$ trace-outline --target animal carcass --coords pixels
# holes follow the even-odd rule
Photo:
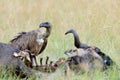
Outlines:
[[[7,70],[11,69],[15,71],[12,72],[14,72],[18,75],[22,74],[21,75],[21,77],[24,77],[28,75],[32,74],[32,73],[29,68],[27,68],[23,61],[22,61],[20,57],[17,57],[17,58],[13,56],[14,53],[18,53],[21,51],[17,49],[10,44],[0,43],[0,65],[1,69],[3,67],[7,68],[5,69]]]

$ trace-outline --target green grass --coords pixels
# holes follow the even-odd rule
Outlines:
[[[79,34],[81,41],[90,45],[94,46],[98,46],[99,48],[113,59],[120,68],[120,62],[119,64],[120,58],[120,36],[119,38],[120,32],[120,1],[118,0],[112,1],[114,0],[103,0],[105,1],[96,0],[49,0],[51,1],[45,0],[0,0],[0,42],[3,42],[8,43],[16,34],[17,33],[23,31],[29,31],[35,29],[37,29],[39,24],[44,21],[48,21],[52,23],[53,26],[51,35],[49,39],[47,47],[43,53],[43,54],[39,55],[39,57],[41,57],[45,58],[46,55],[50,56],[50,59],[54,61],[60,57],[67,57],[64,53],[65,50],[75,48],[73,44],[73,36],[69,34],[69,35],[65,36],[64,33],[68,30],[72,28],[76,30]],[[114,68],[110,70],[108,76],[103,73],[96,72],[92,79],[87,75],[80,75],[72,76],[68,78],[63,77],[63,73],[59,70],[43,79],[54,80],[62,80],[60,79],[66,80],[70,79],[71,80],[119,80],[120,78],[120,72]],[[0,79],[5,80],[9,79],[13,79],[13,77],[12,76],[6,77],[1,77],[3,75],[1,75]],[[4,75],[2,71],[1,73],[2,74]]]

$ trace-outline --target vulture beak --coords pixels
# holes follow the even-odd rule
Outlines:
[[[44,22],[40,24],[39,27],[39,28],[43,27],[47,27],[45,28],[50,27],[51,27],[51,24],[48,22]]]
[[[73,29],[71,29],[64,34],[67,35],[68,33],[72,33],[76,31]]]

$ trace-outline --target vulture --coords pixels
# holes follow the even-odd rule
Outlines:
[[[104,65],[103,60],[92,48],[84,49],[78,48],[80,49],[75,49],[71,50],[73,49],[65,51],[65,53],[68,57],[68,59],[66,63],[67,63],[65,66],[65,74],[68,74],[69,71],[67,70],[71,70],[75,72],[76,73],[81,72],[79,71],[86,72],[91,72],[91,71],[96,69],[101,71],[102,70],[104,69]]]
[[[29,54],[31,62],[33,63],[32,57],[34,57],[35,63],[37,65],[38,65],[36,60],[36,56],[42,53],[46,47],[47,45],[48,37],[50,36],[51,30],[51,26],[52,28],[51,23],[47,22],[43,22],[39,25],[39,29],[34,30],[27,32],[23,32],[19,33],[19,35],[15,37],[15,38],[10,41],[10,45],[11,44],[17,48],[18,49],[23,51],[27,51]],[[40,29],[43,27],[46,28],[46,31]]]
[[[16,73],[16,75],[20,75],[21,78],[23,78],[27,76],[31,76],[30,75],[34,73],[28,68],[27,67],[21,59],[20,57],[16,57],[18,58],[14,57],[14,55],[12,54],[16,53],[20,53],[21,51],[13,46],[14,45],[3,43],[0,42],[0,68],[6,67],[5,68],[6,71],[10,70],[14,70],[12,72]]]
[[[98,47],[92,46],[88,46],[87,44],[83,43],[80,42],[78,34],[74,29],[72,29],[68,30],[65,34],[66,35],[70,33],[72,33],[74,37],[74,44],[76,48],[80,48],[84,49],[93,48],[97,54],[99,54],[103,59],[105,64],[109,66],[113,64],[113,62],[111,58],[101,51]]]

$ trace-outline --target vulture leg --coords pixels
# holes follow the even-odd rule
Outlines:
[[[35,65],[38,66],[36,58],[37,57],[33,54],[29,53],[30,59],[30,60],[33,68],[33,61],[35,61]]]
[[[33,67],[33,58],[30,52],[29,54],[30,60],[32,65],[31,68]]]
[[[37,56],[33,55],[32,56],[35,62],[37,68],[37,66],[38,66],[36,57]]]

